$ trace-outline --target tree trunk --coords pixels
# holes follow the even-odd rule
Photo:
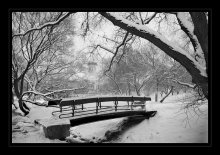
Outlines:
[[[161,93],[161,98],[163,94],[163,90]]]
[[[136,92],[138,97],[139,95],[140,97],[140,90],[138,90]]]
[[[155,102],[157,102],[158,98],[158,93],[156,91],[155,96]]]
[[[11,96],[12,97],[12,101],[11,102],[12,102],[12,105],[15,107],[16,110],[17,108],[14,102],[14,93],[13,93],[13,90],[11,90],[11,92],[12,94],[11,95],[13,95]],[[12,88],[13,89],[13,88]]]
[[[30,112],[24,108],[22,99],[20,97],[18,101],[19,102],[19,106],[20,110],[24,113],[25,116]],[[25,107],[28,107],[25,105],[24,103]]]
[[[21,96],[22,92],[19,91],[19,86],[19,81],[23,79],[17,80],[16,78],[14,81],[14,90],[15,94],[18,99],[19,107],[22,112],[26,115],[30,112],[28,112],[29,109],[26,105],[26,104],[22,102],[22,100]],[[23,85],[20,85],[20,87],[23,87]],[[24,90],[22,89],[20,89],[20,90]]]
[[[131,91],[130,84],[131,83],[127,82],[128,88],[128,95],[130,96],[131,95]]]
[[[168,94],[161,99],[160,103],[161,103],[169,96],[172,91],[173,93],[173,86],[172,86]]]
[[[201,88],[203,93],[207,100],[208,98],[208,82],[204,83],[203,83],[199,85]]]
[[[156,103],[158,100],[158,84],[159,86],[158,78],[156,78],[156,88],[155,101]]]
[[[194,33],[197,37],[201,46],[201,47],[203,51],[206,64],[206,72],[208,76],[208,22],[206,18],[206,16],[204,12],[190,12],[191,17],[194,25]],[[206,91],[206,88],[204,88],[204,91]],[[206,94],[205,92],[204,94]]]
[[[14,80],[14,90],[15,94],[18,99],[20,98],[19,86],[18,83],[19,81],[18,80]]]

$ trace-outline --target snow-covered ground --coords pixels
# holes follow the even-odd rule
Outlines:
[[[187,119],[186,113],[179,110],[181,105],[173,103],[167,103],[162,105],[159,103],[152,103],[149,106],[149,110],[157,110],[158,114],[148,120],[145,120],[136,126],[132,128],[124,134],[122,136],[121,140],[116,142],[137,143],[208,143],[208,118],[205,113],[200,119],[196,114],[193,114],[191,110],[191,116]],[[205,108],[207,107],[202,107]]]
[[[156,110],[157,114],[149,119],[145,119],[139,123],[129,128],[125,131],[118,135],[118,139],[108,142],[119,143],[208,143],[208,106],[209,105],[205,104],[200,107],[201,112],[198,111],[194,112],[193,109],[188,109],[186,112],[183,108],[183,104],[179,101],[186,95],[184,94],[170,96],[163,102],[165,103],[154,102],[154,96],[152,95],[151,97],[153,101],[149,102],[146,102],[146,110]],[[48,118],[52,117],[51,112],[57,108],[49,108],[43,107],[31,106],[31,111],[29,115],[25,117],[19,116],[17,110],[13,110],[12,125],[13,130],[12,135],[12,143],[17,143],[65,143],[65,141],[55,140],[50,140],[44,137],[44,134],[41,127],[33,125],[33,120],[38,119]],[[97,142],[105,137],[107,131],[116,130],[119,123],[127,118],[118,118],[120,119],[115,119],[86,124],[71,128],[70,130],[73,136],[92,140],[93,142]]]

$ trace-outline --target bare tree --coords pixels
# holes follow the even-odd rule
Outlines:
[[[19,107],[25,114],[29,113],[23,107],[22,97],[24,85],[24,81],[28,72],[34,65],[37,61],[40,56],[45,52],[49,52],[53,45],[58,41],[63,40],[63,36],[59,34],[61,31],[66,32],[65,25],[58,27],[56,26],[59,24],[71,14],[69,13],[46,13],[48,12],[43,13],[37,12],[38,13],[32,12],[13,12],[12,15],[12,74],[13,86],[15,94],[19,100]]]

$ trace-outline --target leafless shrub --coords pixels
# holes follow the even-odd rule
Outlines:
[[[179,114],[183,114],[186,116],[183,118],[183,122],[185,125],[186,128],[188,124],[189,127],[191,127],[190,122],[190,120],[194,118],[194,117],[198,117],[196,118],[196,122],[200,119],[201,119],[206,116],[207,112],[207,109],[204,110],[202,107],[202,105],[204,105],[208,103],[208,100],[202,94],[198,92],[199,90],[195,89],[197,90],[193,90],[190,94],[186,94],[183,98],[179,99],[179,102],[182,102],[181,107],[178,113]]]

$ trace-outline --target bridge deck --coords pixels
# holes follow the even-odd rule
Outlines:
[[[59,110],[52,112],[53,115],[56,115],[60,117],[58,118],[68,118],[71,120],[71,124],[73,125],[80,124],[97,121],[122,117],[139,115],[149,117],[155,114],[155,111],[146,111],[145,108],[145,102],[151,100],[151,98],[147,97],[135,97],[131,96],[133,97],[112,97],[90,98],[86,98],[82,99],[78,98],[69,98],[57,100],[55,102],[56,105],[58,105]],[[139,107],[139,110],[135,109],[135,107]],[[135,101],[139,101],[140,102],[135,102]],[[102,104],[100,103],[105,102]]]

